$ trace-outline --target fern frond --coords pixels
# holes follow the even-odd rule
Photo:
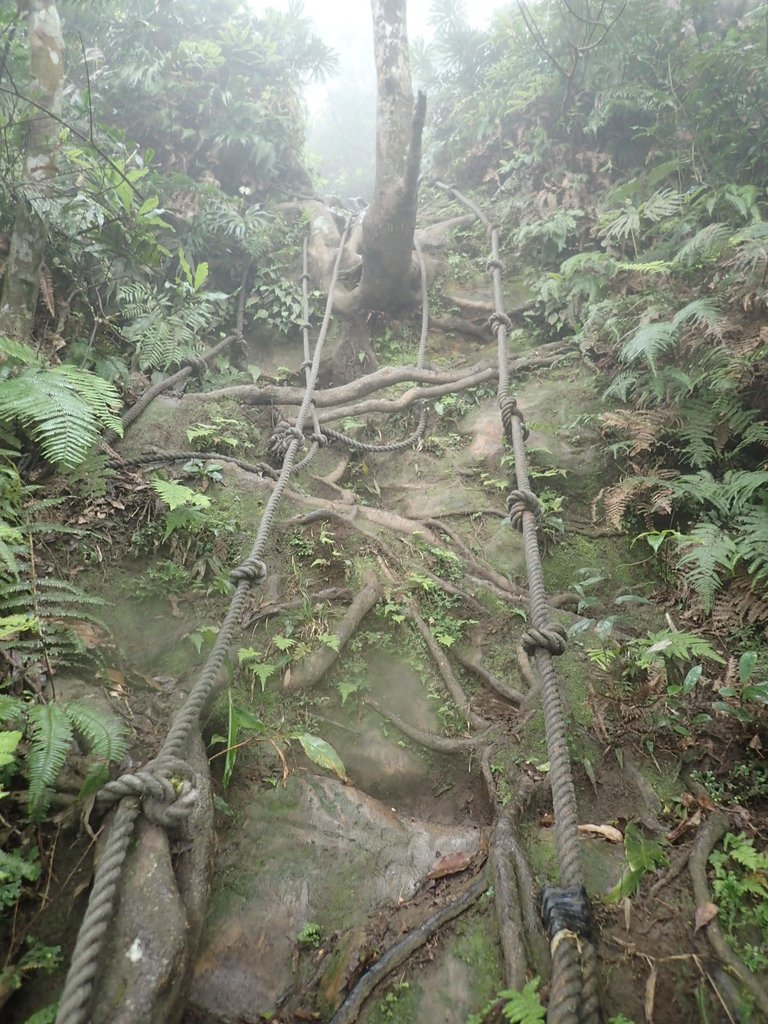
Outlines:
[[[759,470],[753,471],[729,470],[724,474],[722,484],[724,497],[727,502],[729,512],[733,514],[739,514],[745,511],[745,507],[750,504],[756,492],[763,491],[768,496],[768,472]]]
[[[734,541],[720,526],[707,522],[701,522],[696,525],[689,535],[681,537],[677,542],[678,548],[682,553],[678,564],[683,573],[685,581],[698,597],[706,615],[711,612],[715,596],[723,584],[721,570],[732,571],[739,557],[738,545]]]
[[[31,706],[28,711],[28,747],[26,758],[29,786],[29,815],[32,820],[39,821],[45,815],[51,800],[51,789],[63,767],[71,748],[72,728],[70,721],[60,706],[53,704]]]
[[[759,584],[764,585],[768,578],[768,507],[756,507],[745,512],[736,520],[735,527],[738,532],[738,541],[740,558],[752,580],[752,585],[754,589]]]
[[[5,694],[0,694],[0,722],[6,723],[11,721],[15,721],[23,717],[27,704],[18,698]]]
[[[689,303],[678,311],[672,319],[673,328],[678,329],[684,325],[699,325],[703,326],[707,334],[717,338],[722,338],[722,319],[719,308],[711,299],[701,298]]]
[[[122,425],[115,413],[121,402],[113,385],[88,371],[63,365],[38,371],[25,371],[17,377],[0,381],[0,421],[9,424],[15,421],[40,445],[44,456],[51,462],[63,468],[71,468],[82,462],[90,449],[99,440],[100,429],[110,429],[122,434]]]
[[[725,249],[734,230],[727,224],[715,222],[709,224],[702,228],[690,239],[682,247],[675,256],[672,262],[679,265],[693,265],[703,258],[716,257]]]
[[[75,700],[63,705],[63,710],[76,730],[85,740],[89,747],[89,764],[87,773],[79,795],[83,797],[95,792],[108,778],[107,766],[112,762],[120,762],[127,748],[129,735],[127,726],[117,717],[105,715],[93,708]]]
[[[671,409],[656,409],[648,410],[632,409],[630,410],[621,410],[600,414],[599,421],[601,426],[620,430],[628,434],[633,444],[630,454],[634,455],[651,450],[659,443],[666,432],[679,426],[679,419]]]
[[[652,324],[647,324],[636,329],[619,353],[618,358],[620,362],[631,363],[643,360],[654,373],[658,357],[673,347],[676,341],[676,325],[671,322],[661,322]]]
[[[679,211],[684,202],[684,196],[674,189],[667,187],[655,191],[642,206],[642,214],[644,218],[654,223],[671,216]]]

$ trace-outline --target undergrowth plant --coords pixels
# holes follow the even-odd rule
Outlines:
[[[37,822],[44,818],[49,808],[56,782],[76,741],[85,749],[88,765],[78,796],[83,799],[97,791],[108,778],[109,765],[120,761],[127,749],[128,731],[124,723],[115,716],[107,715],[80,701],[37,703],[0,693],[0,722],[16,727],[8,732],[22,734],[21,763],[27,781],[27,808],[30,819]]]
[[[724,837],[722,850],[714,850],[708,860],[714,874],[712,889],[718,909],[718,918],[727,940],[750,971],[759,973],[768,970],[768,861],[768,852],[757,850],[754,841],[743,833],[736,835],[729,832]]]

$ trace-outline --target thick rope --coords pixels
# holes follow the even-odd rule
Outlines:
[[[599,1024],[597,957],[591,941],[589,914],[584,887],[576,801],[567,738],[567,727],[559,682],[552,658],[565,650],[565,629],[550,621],[538,540],[541,507],[530,485],[525,444],[528,432],[515,399],[509,394],[507,334],[511,323],[504,309],[498,225],[492,224],[477,206],[452,187],[434,183],[470,208],[485,226],[492,244],[488,267],[492,280],[495,312],[490,321],[497,338],[499,382],[498,399],[505,435],[513,447],[517,488],[507,499],[511,522],[522,534],[529,586],[530,626],[521,640],[525,650],[533,655],[541,686],[554,813],[554,824],[560,886],[543,899],[551,945],[553,975],[548,1014],[548,1024]]]
[[[267,568],[262,558],[279,502],[293,472],[295,456],[303,439],[303,427],[310,410],[319,372],[321,355],[331,318],[334,291],[349,226],[348,219],[339,247],[329,289],[325,314],[307,377],[305,395],[299,410],[280,474],[266,504],[251,552],[244,562],[229,575],[237,587],[215,643],[197,680],[171,725],[157,757],[139,772],[127,774],[102,789],[98,799],[107,802],[120,801],[95,877],[87,908],[79,932],[56,1018],[56,1024],[85,1024],[104,937],[113,912],[123,865],[132,839],[134,823],[140,811],[139,793],[154,798],[153,818],[171,825],[176,817],[172,809],[178,805],[178,814],[185,813],[191,802],[195,782],[183,758],[185,746],[217,681],[243,611],[249,587],[266,579]],[[169,798],[175,799],[160,812],[157,805]]]

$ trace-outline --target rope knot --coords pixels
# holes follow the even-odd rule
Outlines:
[[[502,325],[508,332],[512,328],[513,324],[509,316],[504,312],[495,312],[490,315],[488,322],[490,328],[494,334],[497,334]]]
[[[291,443],[294,439],[303,445],[304,436],[302,431],[283,420],[277,425],[266,446],[266,457],[271,464],[278,467],[282,466]]]
[[[196,376],[202,376],[207,372],[207,363],[203,358],[195,355],[191,355],[184,358],[182,362],[182,366],[190,368]]]
[[[537,649],[544,649],[554,656],[559,656],[564,653],[567,645],[567,633],[565,627],[557,623],[548,623],[543,629],[530,628],[522,635],[521,642],[526,653],[532,653]]]
[[[307,320],[297,320],[295,322],[299,329],[303,331],[305,330],[310,331],[313,325]],[[302,364],[302,369],[306,365],[311,365],[311,361],[307,362],[309,363]]]
[[[239,566],[235,568],[230,572],[229,577],[230,581],[236,586],[240,582],[245,581],[252,585],[263,583],[268,574],[267,566],[263,560],[253,557],[249,557]]]
[[[528,439],[530,432],[526,424],[524,416],[522,412],[519,408],[516,399],[508,395],[499,398],[499,403],[503,425],[506,437],[512,444],[513,440],[513,421],[516,417],[520,423],[522,428],[524,442]]]
[[[311,441],[321,447],[327,447],[331,443],[331,439],[324,433],[319,431],[311,433]]]
[[[508,496],[506,501],[510,521],[514,528],[522,533],[523,529],[524,513],[529,512],[535,516],[537,526],[541,521],[544,514],[539,500],[531,490],[514,490]]]
[[[198,796],[198,777],[185,760],[161,755],[136,772],[125,774],[101,788],[96,798],[101,806],[111,806],[126,797],[136,797],[142,800],[144,812],[154,823],[167,827],[175,826],[188,815]]]
[[[309,282],[311,279],[309,273],[305,272],[300,275],[299,280],[301,282]]]
[[[492,274],[497,270],[503,272],[504,268],[504,263],[498,258],[492,256],[487,260],[486,267],[488,272]]]

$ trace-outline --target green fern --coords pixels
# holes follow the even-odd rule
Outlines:
[[[626,363],[632,363],[643,360],[655,373],[657,359],[674,346],[677,337],[676,326],[673,322],[661,322],[652,324],[647,324],[636,329],[619,353],[619,361]]]
[[[82,798],[98,790],[108,779],[108,765],[112,762],[120,762],[127,748],[129,733],[127,727],[118,719],[104,716],[93,708],[79,702],[73,701],[63,705],[63,710],[78,733],[83,737],[87,744],[90,763],[87,774],[79,795]]]
[[[43,455],[57,467],[72,468],[81,463],[98,440],[102,430],[108,429],[122,435],[122,425],[115,413],[120,405],[120,399],[113,385],[89,371],[64,365],[43,370],[25,369],[16,377],[0,380],[0,425],[11,426],[15,421],[35,441],[40,444]]]
[[[738,531],[740,557],[753,581],[753,590],[759,584],[764,585],[768,580],[768,507],[757,507],[750,509],[739,516],[735,523],[735,527]]]
[[[703,227],[687,242],[683,245],[674,258],[673,263],[680,265],[694,265],[702,260],[719,256],[727,246],[733,233],[733,229],[727,224],[715,222]]]
[[[713,523],[703,522],[697,524],[689,535],[678,538],[677,545],[682,554],[679,560],[678,567],[682,570],[685,581],[698,597],[705,613],[710,615],[714,602],[714,598],[723,585],[722,571],[732,572],[739,559],[739,547],[729,534]]]
[[[635,655],[638,666],[643,669],[648,669],[657,660],[668,662],[686,662],[705,659],[724,665],[725,660],[706,639],[697,634],[673,629],[667,629],[650,634],[646,637],[632,641],[628,646]]]
[[[722,334],[722,320],[719,308],[711,299],[701,298],[689,303],[678,311],[672,319],[672,324],[675,329],[685,326],[695,325],[703,327],[706,333],[719,339]]]
[[[73,734],[70,720],[60,706],[52,703],[30,707],[27,713],[28,723],[28,748],[26,756],[29,790],[29,815],[32,820],[39,821],[43,818],[50,804],[53,786],[65,763],[70,750]]]

